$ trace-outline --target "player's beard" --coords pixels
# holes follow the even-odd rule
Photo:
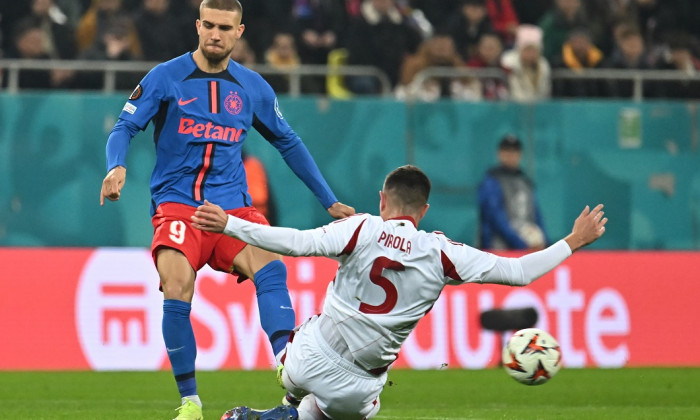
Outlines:
[[[220,52],[214,52],[210,51],[205,48],[201,48],[202,54],[211,66],[216,66],[229,59],[230,56],[233,49],[233,46],[229,49],[223,50]]]

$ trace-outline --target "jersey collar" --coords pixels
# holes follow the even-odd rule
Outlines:
[[[413,218],[409,216],[398,216],[400,217],[396,217],[388,219],[389,220],[405,220],[410,221],[417,229],[417,224]]]

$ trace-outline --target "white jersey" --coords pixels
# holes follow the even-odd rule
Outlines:
[[[241,239],[256,246],[287,255],[299,256],[322,255],[338,260],[339,267],[335,278],[329,285],[322,314],[333,320],[337,330],[347,345],[356,363],[368,370],[385,367],[395,360],[402,344],[421,318],[429,311],[446,285],[473,282],[485,282],[518,285],[526,284],[553,268],[570,254],[570,248],[562,241],[549,248],[557,248],[556,256],[548,255],[543,250],[541,258],[532,260],[532,265],[542,266],[530,273],[517,259],[506,259],[451,240],[440,232],[429,233],[417,229],[412,218],[383,219],[369,214],[358,214],[312,230],[300,231],[293,229],[258,225],[230,216],[224,233]]]

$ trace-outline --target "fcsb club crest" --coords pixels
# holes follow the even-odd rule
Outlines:
[[[230,94],[226,97],[224,102],[225,108],[230,114],[235,115],[239,114],[241,112],[243,104],[242,100],[239,95],[235,92],[230,92]]]

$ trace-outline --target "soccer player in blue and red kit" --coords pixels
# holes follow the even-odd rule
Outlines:
[[[237,274],[252,279],[256,288],[261,324],[269,339],[275,356],[281,353],[295,324],[295,318],[286,284],[286,270],[280,256],[224,235],[201,231],[192,227],[190,218],[205,199],[220,205],[230,214],[261,224],[269,223],[252,205],[241,156],[241,148],[251,126],[278,150],[287,164],[315,195],[333,218],[342,218],[355,213],[354,209],[338,201],[324,179],[306,147],[281,115],[274,91],[260,75],[229,59],[234,45],[244,31],[241,4],[236,0],[204,0],[200,7],[200,19],[196,21],[199,43],[197,50],[157,66],[148,73],[131,95],[109,137],[106,148],[108,173],[103,181],[100,200],[118,200],[126,177],[126,156],[131,139],[153,120],[156,161],[151,180],[153,236],[152,253],[159,275],[164,298],[162,331],[167,351],[182,400],[177,419],[202,419],[202,411],[195,378],[196,346],[190,316],[196,272],[206,264],[217,270]]]

